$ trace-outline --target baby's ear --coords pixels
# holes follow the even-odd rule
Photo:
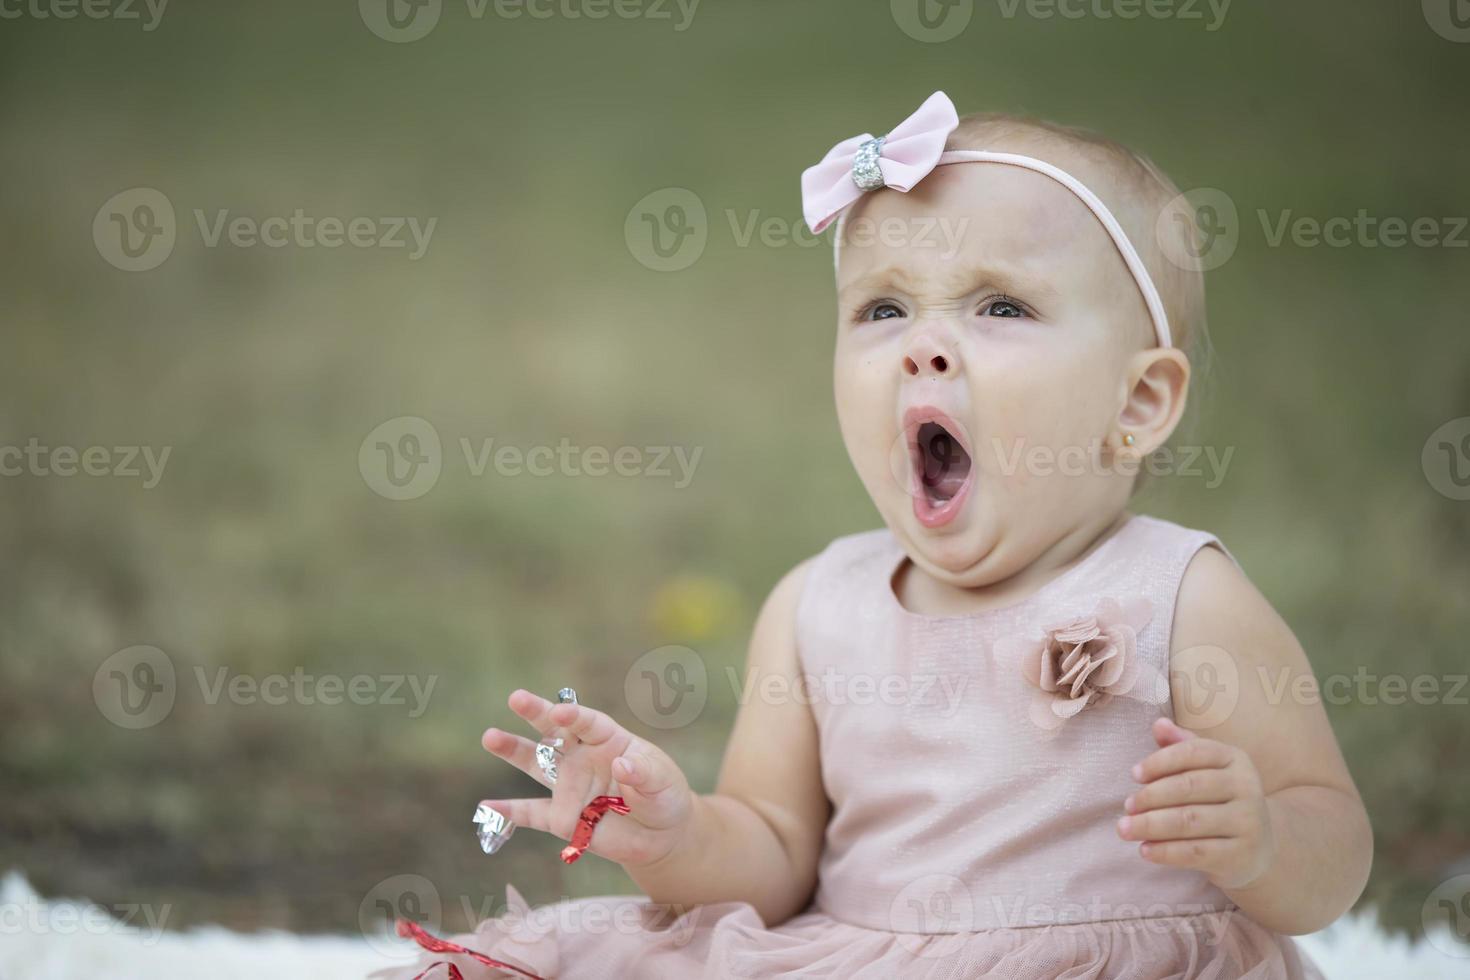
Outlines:
[[[1127,447],[1134,454],[1143,457],[1165,443],[1182,417],[1186,402],[1190,371],[1188,358],[1178,348],[1151,348],[1137,353],[1130,359],[1125,380],[1124,400],[1117,419],[1118,432],[1113,436],[1114,445]],[[1129,434],[1134,438],[1131,444],[1124,440]]]

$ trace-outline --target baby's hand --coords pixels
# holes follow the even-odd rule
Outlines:
[[[680,840],[691,814],[691,793],[686,779],[672,759],[655,746],[631,734],[605,714],[578,704],[555,704],[525,690],[515,690],[508,699],[509,707],[544,736],[563,736],[565,741],[556,763],[557,777],[550,797],[484,801],[517,824],[570,840],[583,807],[599,795],[623,795],[631,811],[626,815],[609,812],[596,828],[590,851],[631,868],[652,863],[668,855]],[[546,785],[548,780],[535,759],[536,741],[491,727],[481,737],[484,748]]]
[[[1221,889],[1240,889],[1266,873],[1275,856],[1275,843],[1266,799],[1257,769],[1247,753],[1223,742],[1202,738],[1161,717],[1151,729],[1160,748],[1134,767],[1133,777],[1145,786],[1123,802],[1127,815],[1118,821],[1118,833],[1123,839],[1141,841],[1140,856],[1154,863],[1203,871]]]

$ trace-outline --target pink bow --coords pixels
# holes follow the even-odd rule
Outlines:
[[[933,94],[911,115],[891,131],[884,140],[878,162],[884,185],[902,192],[908,191],[937,166],[949,133],[959,124],[955,106],[943,91]],[[803,216],[813,233],[820,233],[836,216],[865,193],[853,179],[853,166],[860,147],[874,138],[869,133],[842,141],[833,147],[821,161],[802,173]]]

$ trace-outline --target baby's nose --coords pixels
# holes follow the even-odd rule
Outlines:
[[[912,340],[905,351],[902,360],[902,369],[905,374],[912,377],[921,377],[926,376],[936,378],[946,377],[955,373],[958,366],[954,352],[946,349],[931,336],[921,335]]]

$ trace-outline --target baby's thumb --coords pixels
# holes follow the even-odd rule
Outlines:
[[[1152,732],[1158,746],[1162,748],[1197,737],[1195,733],[1183,728],[1168,718],[1162,717],[1155,721],[1152,727]]]
[[[669,757],[660,752],[649,752],[639,749],[633,749],[613,761],[611,773],[624,790],[624,796],[633,811],[651,815],[659,813],[664,805],[676,805],[677,788],[685,785],[683,774]]]

